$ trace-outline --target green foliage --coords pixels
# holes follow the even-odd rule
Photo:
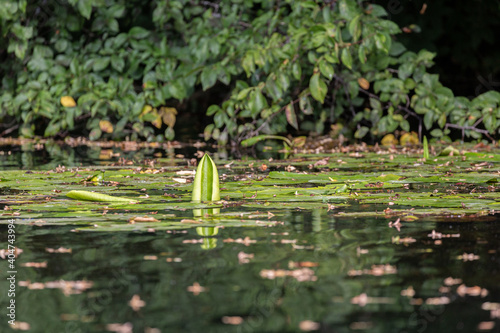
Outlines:
[[[448,140],[452,130],[459,130],[464,138],[495,137],[500,127],[500,93],[490,91],[471,100],[456,96],[440,83],[437,75],[427,73],[435,54],[427,51],[409,52],[396,38],[400,30],[397,24],[384,18],[388,15],[383,7],[364,1],[344,0],[328,3],[317,1],[245,1],[236,3],[226,0],[212,2],[179,0],[168,1],[72,0],[64,3],[48,0],[41,9],[38,4],[17,0],[0,7],[0,48],[7,49],[0,66],[1,77],[0,116],[4,124],[14,124],[22,136],[65,136],[72,133],[85,133],[92,139],[122,139],[173,140],[175,122],[180,105],[194,98],[195,93],[224,85],[229,87],[230,94],[217,96],[205,113],[214,120],[204,130],[205,139],[213,139],[222,144],[232,141],[238,142],[260,134],[275,135],[293,129],[297,131],[323,133],[327,124],[342,123],[343,135],[357,138],[380,137],[397,129],[427,131],[435,138]],[[64,106],[61,99],[70,95],[76,102],[76,106]]]

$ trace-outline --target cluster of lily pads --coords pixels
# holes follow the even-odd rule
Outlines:
[[[216,163],[206,154],[200,161],[196,172],[181,159],[157,159],[155,166],[112,166],[95,168],[85,167],[69,169],[63,167],[48,171],[2,171],[0,185],[3,196],[1,202],[5,206],[2,221],[15,217],[17,223],[42,225],[55,224],[69,224],[79,231],[184,229],[189,227],[272,226],[282,223],[280,218],[292,210],[317,210],[340,218],[372,215],[400,217],[404,221],[417,221],[420,216],[453,217],[487,216],[500,211],[500,199],[498,195],[500,175],[500,154],[488,151],[454,154],[423,159],[421,154],[414,154],[390,149],[368,152],[310,154],[298,154],[286,161],[276,160],[240,160],[229,162],[215,159]]]

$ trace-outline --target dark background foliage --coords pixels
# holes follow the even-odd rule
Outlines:
[[[17,135],[28,137],[42,136],[62,138],[83,135],[91,139],[138,140],[157,141],[192,138],[203,132],[203,137],[223,143],[237,143],[260,134],[324,134],[328,132],[354,139],[376,140],[389,133],[418,132],[419,137],[426,134],[440,140],[496,138],[500,125],[500,96],[496,79],[499,68],[496,45],[500,9],[497,1],[405,1],[393,0],[369,2],[360,0],[318,1],[199,1],[47,0],[38,2],[2,1],[0,8],[0,74],[2,78],[0,94],[0,136]]]
[[[480,0],[469,1],[463,0],[456,1],[450,0],[431,1],[417,0],[409,1],[385,0],[376,2],[388,9],[389,17],[400,26],[411,28],[413,24],[419,26],[418,33],[403,33],[397,37],[409,50],[416,51],[426,49],[436,53],[435,64],[431,71],[440,75],[441,82],[452,89],[456,95],[460,95],[472,97],[489,90],[500,90],[500,47],[500,34],[496,33],[500,30],[500,2]]]

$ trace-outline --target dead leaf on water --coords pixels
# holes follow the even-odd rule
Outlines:
[[[239,316],[225,316],[221,319],[224,324],[235,325],[239,325],[243,323],[243,318]]]
[[[206,288],[202,286],[197,282],[194,282],[193,285],[188,287],[187,289],[188,291],[194,293],[192,294],[196,296],[198,295],[202,292],[205,292],[206,290]]]
[[[129,219],[129,224],[133,224],[137,222],[159,222],[161,221],[155,218],[146,215],[142,217],[133,217]]]
[[[117,323],[106,324],[106,330],[109,331],[119,333],[133,333],[133,327],[132,323],[128,322],[123,324]]]
[[[19,330],[26,331],[30,330],[30,324],[26,322],[22,322],[16,321],[12,324],[10,324],[10,327],[15,330]]]
[[[46,261],[44,262],[30,262],[22,263],[21,266],[24,267],[42,268],[46,268],[47,267],[47,263]]]
[[[138,294],[134,294],[132,298],[128,303],[128,304],[133,310],[137,312],[138,311],[147,304],[142,300]]]
[[[69,248],[60,247],[56,249],[52,248],[45,248],[45,251],[49,253],[72,253],[72,249],[70,248]]]
[[[304,320],[306,321],[301,321],[299,324],[299,329],[303,331],[310,331],[319,330],[320,328],[320,324],[317,322],[316,322],[309,320]]]

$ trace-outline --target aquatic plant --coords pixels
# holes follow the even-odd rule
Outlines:
[[[427,160],[428,158],[429,160],[429,153],[428,142],[426,136],[424,136],[423,141],[423,158]]]
[[[212,201],[216,201],[220,200],[220,196],[219,181],[218,173],[216,165],[206,152],[199,163],[194,181],[194,185],[192,193],[192,201],[195,202]]]
[[[120,202],[133,203],[137,203],[137,201],[128,198],[118,197],[108,195],[100,193],[86,191],[78,190],[72,190],[66,194],[66,196],[73,199],[86,201],[105,202]]]

